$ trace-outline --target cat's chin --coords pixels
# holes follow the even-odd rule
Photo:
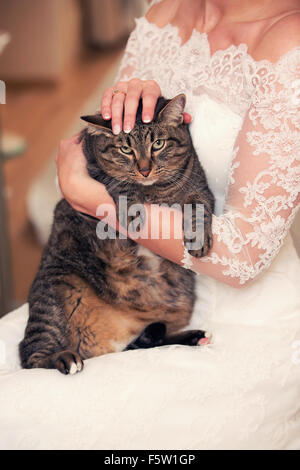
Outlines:
[[[158,179],[153,179],[155,180],[139,180],[138,183],[144,186],[149,186],[154,184],[157,180]]]

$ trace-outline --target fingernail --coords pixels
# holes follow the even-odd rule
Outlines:
[[[124,131],[125,133],[129,133],[132,129],[130,125],[125,125],[124,127]]]
[[[116,135],[120,133],[120,129],[121,130],[119,125],[115,125],[113,128],[113,133]]]
[[[110,114],[109,113],[105,113],[103,117],[105,118],[103,119],[110,119]]]
[[[143,118],[143,122],[147,123],[151,122],[151,117],[148,115],[147,115]]]

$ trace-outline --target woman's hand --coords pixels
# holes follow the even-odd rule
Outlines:
[[[95,216],[99,204],[104,203],[113,203],[113,202],[106,190],[105,186],[91,178],[88,173],[86,166],[86,160],[82,150],[82,144],[78,142],[78,134],[70,138],[60,142],[58,153],[56,158],[59,186],[63,196],[75,210]]]
[[[113,133],[116,134],[123,130],[128,134],[134,126],[136,118],[136,114],[140,98],[143,100],[142,118],[143,122],[148,123],[153,119],[155,107],[158,99],[161,95],[161,91],[157,82],[153,80],[142,80],[135,78],[128,81],[120,81],[113,87],[108,88],[103,95],[101,103],[101,113],[104,119],[112,119],[112,125]],[[191,116],[184,112],[184,122],[188,123],[191,122]],[[124,109],[124,122],[122,122],[123,111]]]

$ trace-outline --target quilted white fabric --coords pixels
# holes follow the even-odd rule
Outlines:
[[[269,326],[265,328],[252,325],[219,325],[214,345],[196,348],[176,346],[111,354],[86,361],[84,370],[80,374],[65,376],[54,370],[20,370],[17,352],[17,343],[21,340],[28,314],[27,304],[0,320],[0,449],[238,449],[300,449],[299,410],[299,383],[300,343],[294,343],[298,350],[293,347],[294,336],[291,330]]]

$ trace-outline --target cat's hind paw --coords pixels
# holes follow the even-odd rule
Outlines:
[[[160,322],[153,322],[146,327],[137,338],[128,345],[124,350],[138,349],[142,349],[151,348],[163,345],[164,340],[166,332],[166,327],[164,323]]]
[[[199,346],[203,346],[208,345],[212,343],[212,335],[210,333],[206,332],[205,333],[205,337],[200,338],[197,344]]]

